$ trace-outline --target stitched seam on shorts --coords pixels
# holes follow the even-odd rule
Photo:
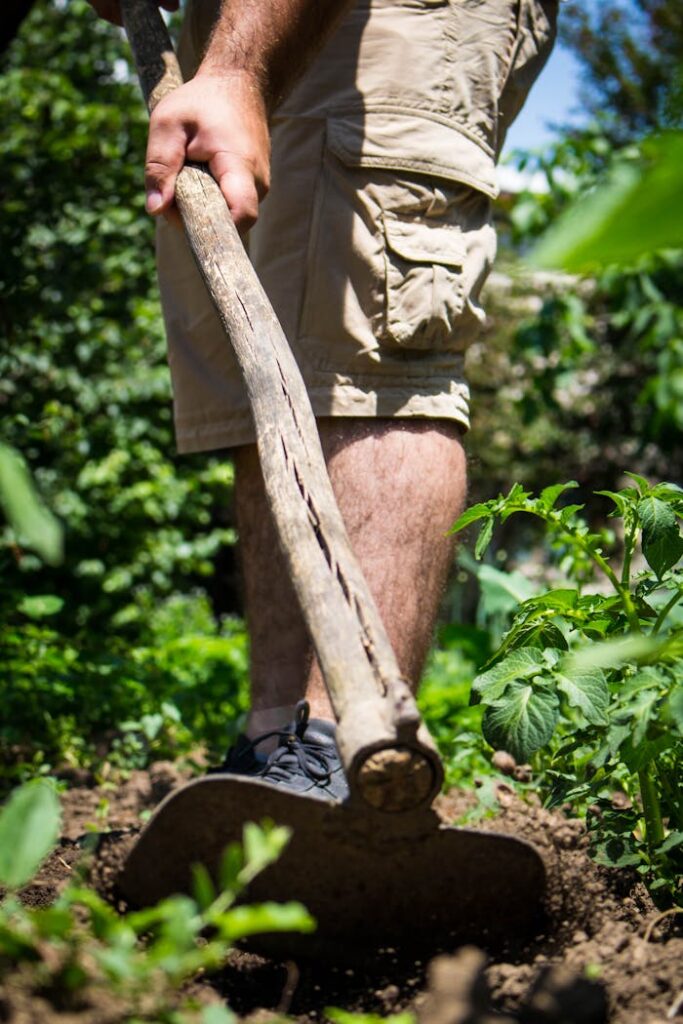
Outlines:
[[[523,11],[525,7],[526,0],[517,0],[514,20],[515,24],[509,51],[506,57],[505,71],[498,83],[498,99],[499,103],[509,81],[516,59],[517,49],[520,42],[521,28]]]
[[[202,430],[189,434],[180,430],[176,430],[176,444],[181,454],[190,454],[210,451],[217,452],[255,443],[256,439],[252,421],[245,419],[239,422],[218,422],[212,426],[210,430]],[[430,394],[416,397],[432,398],[449,403],[450,408],[439,408],[428,411],[417,411],[407,412],[403,409],[399,412],[388,414],[388,418],[398,420],[408,420],[425,419],[448,421],[459,425],[465,431],[469,431],[471,425],[470,421],[468,396],[462,393],[457,395],[449,394]],[[335,395],[330,389],[313,389],[312,394],[313,401],[319,398],[326,402]],[[379,414],[369,411],[360,413],[356,409],[353,414],[355,418],[377,419]],[[334,418],[351,415],[350,411],[346,410],[338,413],[320,412],[315,417],[330,415]],[[404,398],[401,393],[388,391],[387,398]],[[463,400],[465,405],[453,407],[453,401]]]
[[[325,118],[332,120],[336,118],[356,115],[361,117],[377,113],[385,113],[399,115],[408,115],[435,122],[463,136],[483,150],[486,155],[494,160],[494,149],[487,143],[486,139],[458,116],[441,114],[418,105],[404,104],[398,105],[389,101],[384,102],[373,100],[372,104],[362,105],[334,106],[325,111]],[[296,113],[281,119],[286,120],[297,118]]]
[[[339,367],[335,370],[314,366],[312,374],[316,377],[324,377],[333,380],[336,386],[345,387],[356,387],[365,384],[377,386],[388,384],[406,390],[405,384],[400,383],[410,380],[411,384],[416,381],[425,380],[423,388],[429,390],[432,384],[437,384],[445,382],[468,386],[463,373],[456,375],[452,372],[445,371],[441,373],[435,372],[433,366],[430,374],[411,372],[407,366],[401,366],[395,378],[392,374],[375,374],[369,373],[357,374],[349,369],[344,370]],[[315,390],[315,386],[306,381],[307,390]],[[339,377],[352,377],[352,379],[339,381]],[[462,352],[453,354],[462,357]]]
[[[315,262],[315,255],[319,246],[319,240],[322,222],[322,210],[327,184],[325,177],[325,161],[328,150],[327,125],[325,120],[321,127],[321,142],[318,166],[316,170],[315,186],[311,208],[310,219],[305,256],[306,261],[304,283],[301,292],[299,307],[296,318],[296,337],[300,338],[303,332],[309,308],[309,297],[312,284],[312,274]]]
[[[381,169],[412,171],[440,176],[472,187],[476,190],[483,192],[493,199],[497,198],[498,190],[493,188],[482,178],[456,170],[453,166],[425,160],[402,158],[388,158],[360,156],[354,163],[354,167],[369,167]]]

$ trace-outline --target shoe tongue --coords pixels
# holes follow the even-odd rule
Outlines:
[[[309,719],[304,735],[305,741],[312,741],[321,742],[327,745],[336,745],[336,724],[327,720],[315,719]]]

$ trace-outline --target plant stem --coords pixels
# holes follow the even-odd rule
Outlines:
[[[671,783],[666,770],[662,768],[659,761],[656,766],[656,774],[659,779],[663,793],[669,806],[670,813],[673,817],[673,822],[668,823],[670,828],[683,829],[683,794],[678,786]]]
[[[622,567],[621,580],[621,585],[626,588],[630,588],[630,575],[631,563],[636,541],[637,531],[637,523],[634,518],[630,528],[625,532],[624,545],[624,559]]]
[[[510,511],[524,511],[536,515],[550,525],[562,532],[581,548],[608,579],[611,583],[620,599],[631,628],[635,632],[642,632],[639,617],[631,595],[628,583],[623,585],[605,559],[575,530],[561,522],[558,514],[548,514],[535,509],[528,509],[522,505]]]
[[[620,598],[630,625],[635,632],[642,632],[636,608],[631,596],[628,586],[623,586],[605,559],[579,536],[574,534],[570,534],[586,553],[609,579]]]
[[[648,765],[638,772],[639,785],[645,823],[645,837],[647,845],[651,849],[663,841],[664,833],[659,796]]]
[[[683,596],[683,591],[677,591],[663,608],[660,612],[657,618],[654,626],[652,630],[652,635],[656,634],[664,623],[669,613]]]

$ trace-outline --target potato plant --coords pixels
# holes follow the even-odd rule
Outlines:
[[[678,881],[683,853],[683,793],[680,782],[683,761],[683,545],[680,523],[683,512],[683,489],[671,483],[650,484],[640,476],[629,474],[633,484],[617,492],[598,492],[610,502],[620,530],[593,532],[581,515],[581,504],[557,505],[574,483],[551,486],[535,498],[517,483],[507,495],[471,507],[454,524],[455,533],[476,522],[481,524],[474,554],[481,560],[489,544],[496,523],[523,512],[542,521],[564,577],[560,585],[522,601],[498,648],[473,682],[472,700],[483,705],[482,733],[492,747],[509,752],[518,762],[533,759],[548,785],[550,802],[570,801],[587,805],[599,857],[608,865],[636,867],[649,881],[653,891],[682,899]]]
[[[57,838],[60,821],[59,803],[53,788],[47,782],[37,781],[16,789],[0,815],[0,883],[9,891],[0,907],[0,983],[18,972],[24,982],[62,1007],[76,1006],[91,987],[104,988],[126,1013],[126,1020],[191,1024],[231,1024],[235,1017],[219,1004],[199,1010],[182,993],[183,984],[198,973],[219,969],[235,942],[251,934],[276,931],[312,931],[315,923],[299,903],[235,905],[238,896],[257,874],[277,859],[289,838],[290,830],[267,823],[245,825],[242,845],[234,844],[225,850],[218,889],[202,865],[194,868],[194,897],[175,895],[152,907],[120,915],[91,889],[81,884],[69,885],[51,906],[32,909],[22,905],[16,892],[29,881]]]

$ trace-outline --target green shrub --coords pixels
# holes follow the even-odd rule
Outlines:
[[[121,34],[97,19],[85,0],[68,4],[38,3],[0,64],[0,100],[8,127],[0,140],[2,217],[0,223],[0,278],[3,282],[0,347],[0,396],[4,440],[23,453],[47,503],[65,524],[65,560],[51,569],[19,542],[9,527],[0,538],[0,622],[12,619],[19,595],[49,593],[59,595],[65,603],[54,623],[64,635],[120,633],[134,642],[147,640],[147,619],[158,602],[173,593],[201,583],[211,575],[217,550],[235,539],[224,515],[232,487],[232,469],[216,459],[180,458],[174,455],[169,378],[155,276],[152,225],[143,208],[142,166],[148,119],[128,66],[128,48]]]
[[[459,531],[474,523],[481,524],[474,552],[481,558],[487,549],[496,523],[523,512],[542,521],[562,575],[555,585],[522,602],[496,651],[472,685],[473,700],[484,707],[482,733],[493,748],[507,751],[518,761],[534,760],[539,785],[551,803],[570,802],[595,809],[591,821],[600,857],[609,864],[638,867],[655,891],[680,896],[677,884],[683,850],[683,802],[679,785],[683,766],[683,553],[683,489],[671,483],[651,484],[632,473],[633,485],[616,492],[600,492],[610,503],[621,541],[610,531],[593,532],[581,516],[582,505],[558,505],[560,497],[575,484],[550,486],[535,499],[518,484],[507,495],[471,507],[459,518],[453,529]],[[630,810],[613,812],[612,795],[620,789],[629,797]]]
[[[148,646],[133,646],[115,637],[87,645],[63,635],[41,618],[14,629],[6,627],[0,637],[0,691],[3,703],[0,746],[5,752],[5,774],[10,777],[48,770],[64,762],[100,769],[104,761],[123,768],[143,767],[152,759],[175,757],[203,744],[214,758],[224,751],[247,707],[247,637],[241,622],[227,620],[218,628],[204,598],[173,598],[156,612],[161,625]],[[186,631],[181,637],[173,629],[164,637],[164,629],[183,609]]]

